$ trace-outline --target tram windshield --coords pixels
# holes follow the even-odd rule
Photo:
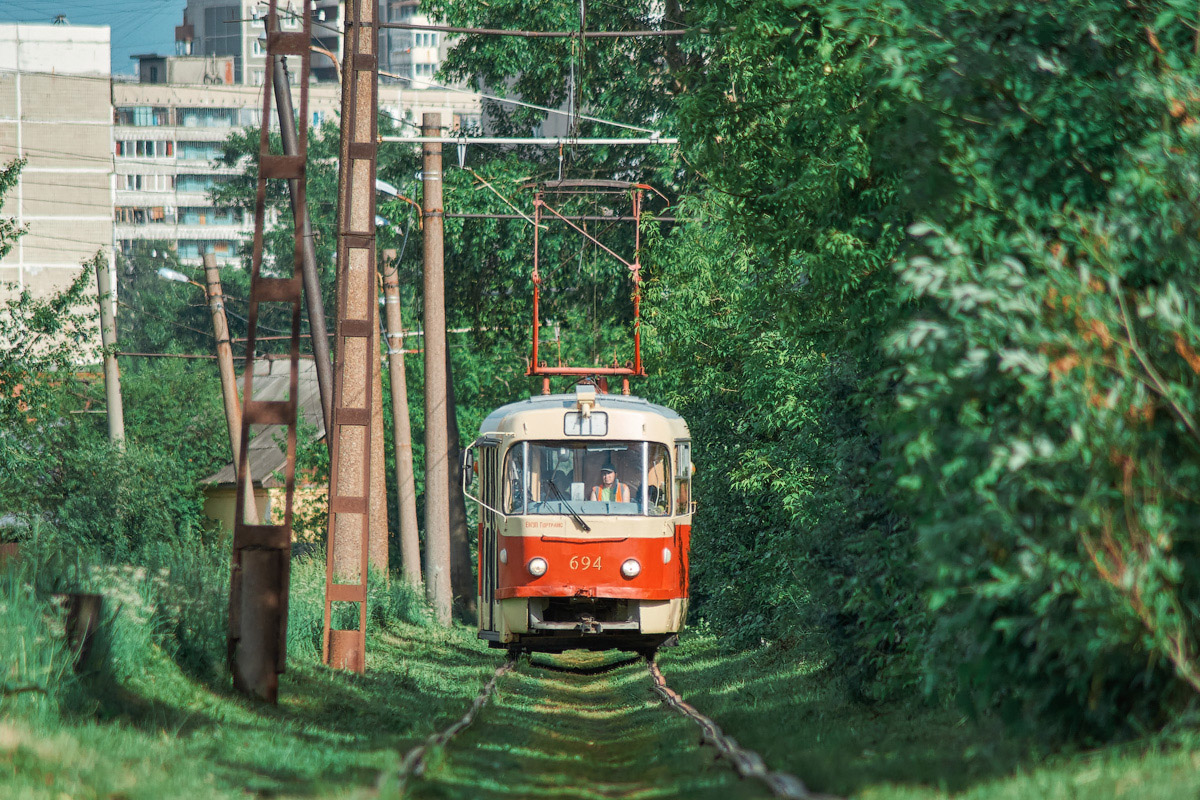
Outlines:
[[[506,514],[539,514],[624,515],[667,516],[671,509],[669,448],[659,443],[631,441],[600,441],[582,442],[577,441],[534,441],[518,442],[508,450],[504,466]]]

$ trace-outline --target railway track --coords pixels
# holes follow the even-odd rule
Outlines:
[[[674,692],[652,659],[632,658],[614,661],[604,654],[569,654],[552,657],[540,655],[525,660],[510,656],[489,679],[464,715],[405,754],[397,770],[380,777],[380,796],[426,797],[653,798],[753,798],[775,797],[796,800],[836,800],[830,796],[810,791],[798,777],[769,769],[759,755],[740,746],[713,721]]]

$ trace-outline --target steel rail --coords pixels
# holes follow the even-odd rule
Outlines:
[[[646,659],[654,684],[654,690],[668,706],[695,722],[702,730],[704,741],[714,747],[721,757],[731,762],[741,777],[758,779],[769,787],[774,796],[791,800],[841,800],[837,796],[813,792],[798,778],[787,773],[769,770],[761,756],[740,746],[733,738],[724,733],[716,723],[689,704],[677,693],[668,686],[656,663],[650,659]]]
[[[471,725],[480,711],[489,701],[494,692],[499,679],[513,670],[518,662],[519,654],[509,653],[508,657],[495,671],[489,680],[482,688],[465,714],[447,728],[428,737],[424,742],[410,750],[404,757],[395,774],[398,780],[400,793],[402,797],[404,784],[409,776],[420,777],[424,772],[426,764],[425,760],[431,749],[444,746],[456,735]],[[377,789],[382,789],[388,774],[384,773],[380,778]]]

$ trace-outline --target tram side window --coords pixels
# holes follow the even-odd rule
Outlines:
[[[677,477],[677,494],[676,515],[690,514],[692,465],[690,453],[690,442],[676,442],[676,462],[678,470]]]
[[[525,452],[527,448],[524,443],[517,445],[508,451],[505,461],[505,479],[504,484],[505,512],[515,514],[522,514],[526,512],[527,498],[525,462]]]
[[[530,514],[635,515],[668,516],[671,509],[671,466],[669,448],[659,443],[633,441],[534,441],[520,442],[511,447],[505,457],[505,511],[511,514]]]

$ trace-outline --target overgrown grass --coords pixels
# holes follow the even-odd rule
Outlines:
[[[732,652],[714,638],[692,635],[680,648],[663,651],[659,660],[669,683],[743,745],[758,751],[773,768],[792,772],[816,790],[872,800],[926,800],[949,797],[977,800],[1006,800],[1020,798],[1131,798],[1150,800],[1200,797],[1200,719],[1177,720],[1169,731],[1099,749],[1054,749],[1034,739],[1015,738],[997,719],[972,720],[958,713],[912,701],[865,705],[847,701],[844,682],[830,671],[819,651],[801,646],[772,646]]]
[[[224,661],[229,557],[223,546],[158,547],[138,553],[137,566],[104,564],[55,540],[53,531],[42,527],[25,545],[20,558],[0,569],[0,658],[5,666],[0,701],[0,796],[28,798],[91,797],[242,797],[246,795],[341,797],[374,784],[379,775],[394,769],[406,749],[461,713],[497,662],[466,629],[441,630],[427,624],[423,600],[409,586],[371,575],[369,598],[371,633],[366,676],[332,672],[319,664],[324,568],[319,560],[299,559],[293,563],[289,629],[289,670],[282,676],[279,707],[265,706],[232,694]],[[88,591],[104,594],[106,608],[93,655],[78,675],[64,641],[64,613],[55,592]]]

